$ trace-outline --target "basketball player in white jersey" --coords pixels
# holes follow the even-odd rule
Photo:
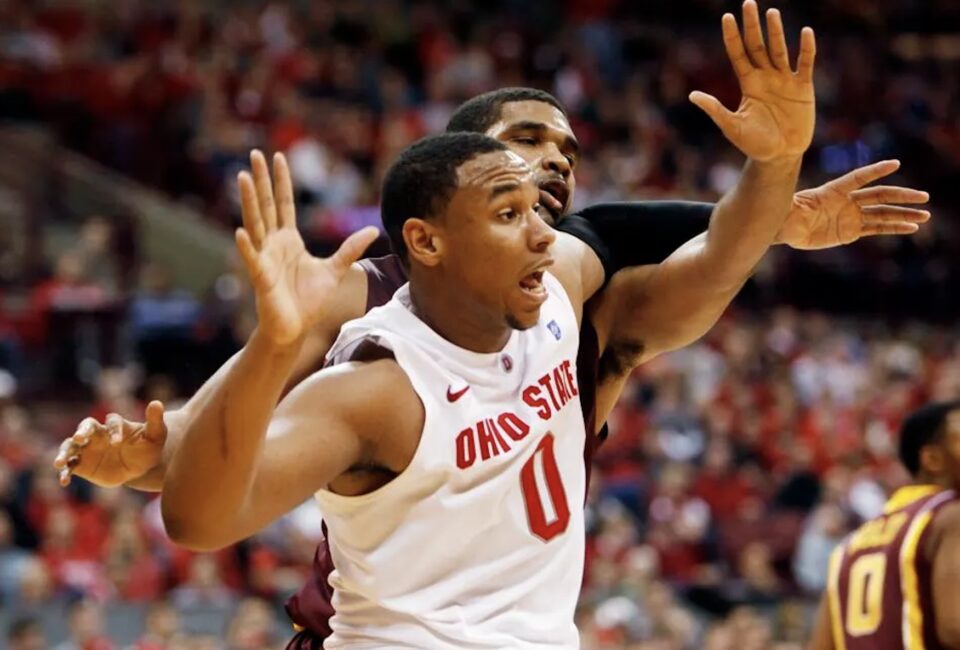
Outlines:
[[[309,276],[298,275],[295,261],[303,244],[293,225],[292,192],[282,156],[275,163],[278,225],[245,212],[245,229],[238,232],[238,245],[256,288],[260,326],[225,380],[191,422],[167,471],[163,494],[164,521],[173,540],[196,549],[218,548],[254,533],[315,493],[325,515],[334,562],[335,613],[326,647],[511,648],[577,646],[573,617],[583,562],[584,427],[575,377],[576,340],[585,301],[599,288],[603,275],[592,252],[580,241],[552,231],[537,213],[539,194],[529,165],[496,140],[474,134],[455,134],[424,140],[402,154],[385,179],[381,211],[394,247],[408,266],[410,282],[387,305],[346,326],[329,356],[334,365],[306,379],[276,406],[304,334],[325,305],[297,303],[306,283],[328,297],[375,232],[358,233]],[[803,150],[809,145],[813,126],[812,31],[804,30],[798,75],[788,69],[775,89],[752,86],[772,117],[766,124],[744,123],[727,135],[764,134],[751,140],[744,187],[724,199],[736,214],[757,215],[740,229],[712,228],[704,244],[681,249],[653,274],[636,279],[636,290],[670,298],[670,284],[712,281],[703,271],[752,267],[771,243],[788,213]],[[254,184],[247,175],[240,179],[245,208],[255,209]],[[707,108],[727,134],[738,117]],[[724,28],[740,38],[731,15]],[[731,298],[749,270],[729,290]]]

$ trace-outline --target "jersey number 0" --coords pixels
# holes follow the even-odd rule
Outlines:
[[[548,541],[565,531],[569,523],[570,513],[554,451],[554,435],[548,431],[541,440],[534,452],[523,466],[520,472],[521,488],[523,493],[530,530],[543,541]],[[537,480],[537,468],[541,470],[542,481],[546,487],[547,495],[553,507],[553,516],[548,519],[540,487]]]
[[[852,564],[849,575],[848,601],[845,625],[848,635],[856,637],[872,634],[879,628],[881,622],[883,586],[886,569],[886,555],[880,551],[861,556]]]

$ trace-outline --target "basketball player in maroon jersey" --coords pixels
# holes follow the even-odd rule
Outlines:
[[[561,107],[551,97],[537,91],[522,89],[492,93],[467,103],[451,121],[451,127],[481,129],[502,140],[529,161],[540,175],[541,198],[551,216],[560,216],[572,200],[576,144]],[[926,199],[923,193],[897,188],[858,189],[864,184],[893,172],[897,165],[888,162],[873,165],[816,190],[798,194],[794,210],[782,231],[785,241],[798,248],[815,248],[842,244],[870,234],[914,232],[915,222],[926,220],[927,213],[879,206],[881,202],[920,202]],[[168,427],[171,431],[169,448],[176,446],[176,413],[163,414],[161,405],[155,403],[148,407],[147,424],[126,423],[112,415],[106,427],[86,420],[74,440],[68,440],[57,464],[63,469],[72,458],[73,472],[105,485],[129,484],[146,489],[158,489],[164,475],[161,451]],[[659,261],[669,247],[673,247],[705,226],[705,215],[690,215],[703,207],[679,204],[625,205],[588,208],[590,220],[599,225],[620,223],[621,229],[617,235],[611,225],[606,225],[606,238],[590,241],[597,234],[583,236],[598,252],[608,277],[619,269],[617,257],[632,253],[616,243],[627,241],[636,229],[642,235],[653,217],[642,220],[635,218],[674,208],[674,219],[685,217],[686,232],[675,228],[656,251],[635,247],[634,265]],[[386,300],[402,280],[399,266],[389,259],[366,263],[356,277],[339,312],[331,315],[332,324],[322,332],[303,366],[307,373],[314,368],[341,323]],[[589,388],[596,385],[598,353],[597,335],[585,327],[585,339],[593,338],[593,346],[582,345],[579,365],[585,413],[593,409]],[[616,367],[627,367],[622,359],[635,345],[606,346],[616,352]],[[109,430],[116,432],[117,447],[98,447]],[[263,173],[266,165],[260,157],[253,156],[254,171]],[[611,332],[610,318],[603,329],[606,340],[619,341]],[[202,401],[202,394],[219,380],[216,376],[190,403]],[[609,317],[610,310],[597,309],[597,313]],[[612,407],[615,395],[603,402]],[[624,219],[635,214],[633,225]],[[600,256],[601,247],[613,249]],[[366,305],[358,304],[366,292]],[[663,222],[653,230],[664,231]],[[751,19],[749,5],[744,14]],[[657,347],[648,346],[647,355]]]
[[[887,502],[883,514],[859,527],[831,556],[827,589],[821,600],[810,650],[925,650],[960,649],[960,500],[956,499],[960,485],[960,401],[929,404],[910,415],[901,428],[899,447],[899,459],[914,478],[914,483],[896,491]]]

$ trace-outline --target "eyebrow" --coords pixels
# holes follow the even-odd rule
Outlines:
[[[544,123],[530,120],[515,122],[508,129],[508,131],[533,131],[542,134],[550,130],[548,126]],[[564,139],[563,146],[567,149],[573,152],[573,154],[579,156],[580,152],[580,146],[576,138],[570,135],[566,135]]]
[[[489,199],[492,200],[502,195],[516,190],[520,187],[520,183],[516,181],[506,181],[494,185],[490,193]]]

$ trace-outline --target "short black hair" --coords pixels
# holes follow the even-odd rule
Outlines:
[[[920,470],[920,454],[923,447],[939,440],[944,432],[946,419],[949,413],[960,408],[960,400],[933,403],[929,404],[915,411],[908,416],[901,427],[899,443],[899,459],[912,476],[916,477]]]
[[[508,150],[504,144],[494,139],[478,133],[448,133],[424,138],[403,150],[386,173],[381,194],[381,217],[394,251],[402,261],[407,262],[407,251],[402,232],[404,223],[411,218],[430,218],[442,212],[458,186],[457,171],[461,165],[481,154]]]
[[[550,93],[538,89],[523,87],[506,87],[479,95],[468,100],[459,106],[450,118],[446,128],[446,133],[459,132],[465,132],[484,133],[501,117],[503,104],[521,101],[537,101],[549,104],[561,111],[566,118],[567,114],[562,104]]]

